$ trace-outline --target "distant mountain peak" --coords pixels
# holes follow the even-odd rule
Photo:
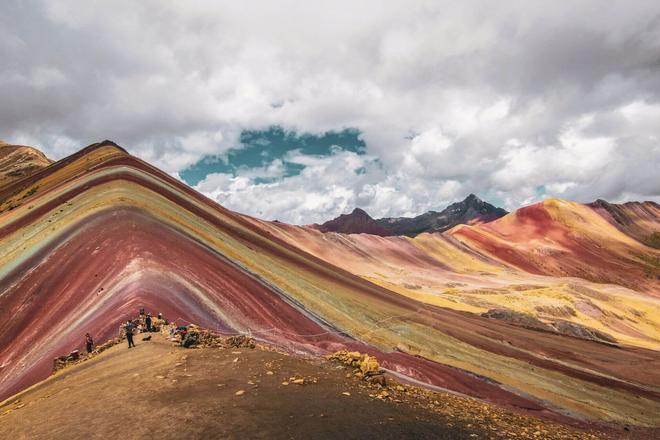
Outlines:
[[[315,228],[323,232],[358,233],[367,233],[380,236],[399,235],[415,236],[421,233],[430,232],[442,232],[460,224],[473,224],[489,222],[507,214],[506,210],[494,206],[484,201],[471,192],[463,201],[453,203],[440,212],[430,211],[415,217],[405,217],[374,219],[362,209],[357,207],[349,214],[344,214],[321,225],[314,225]]]
[[[480,198],[473,193],[470,193],[464,200],[463,202],[471,202],[469,203],[476,202],[483,202]]]
[[[356,207],[351,213],[350,215],[357,216],[365,216],[371,218],[372,218],[367,212],[362,209],[358,207]]]
[[[320,225],[313,225],[313,227],[323,232],[336,232],[353,234],[360,233],[364,233],[373,235],[386,236],[393,235],[390,231],[377,223],[367,212],[360,208],[356,207],[350,214],[343,214],[336,218]]]

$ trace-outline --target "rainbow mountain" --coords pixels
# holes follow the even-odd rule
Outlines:
[[[79,347],[84,332],[94,333],[99,341],[116,336],[119,324],[142,307],[228,334],[245,333],[299,355],[323,355],[343,348],[375,354],[389,373],[432,388],[450,390],[516,410],[558,420],[572,419],[660,427],[660,206],[651,202],[614,205],[599,201],[589,205],[553,199],[519,209],[487,224],[459,225],[442,233],[407,236],[347,235],[262,220],[232,212],[109,141],[91,145],[61,161],[39,167],[0,186],[0,401],[50,375],[53,358]]]

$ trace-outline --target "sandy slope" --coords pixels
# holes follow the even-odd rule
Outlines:
[[[0,141],[0,188],[24,177],[28,176],[52,163],[53,162],[38,150],[29,146],[13,145]]]

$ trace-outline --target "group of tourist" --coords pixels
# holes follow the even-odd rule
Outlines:
[[[128,348],[136,347],[133,338],[135,334],[147,332],[158,332],[162,326],[167,324],[167,320],[163,318],[161,313],[158,313],[156,318],[153,317],[151,313],[145,313],[145,309],[141,307],[138,318],[133,320],[129,319],[119,327],[119,338],[122,339],[126,337],[128,344]],[[87,353],[91,353],[94,348],[94,342],[90,333],[85,333],[85,344]]]
[[[125,336],[128,342],[128,348],[135,347],[135,344],[133,338],[134,334],[147,332],[147,333],[160,331],[161,326],[167,324],[167,321],[163,318],[161,313],[158,313],[157,317],[154,319],[151,313],[145,313],[145,309],[141,308],[139,311],[139,315],[137,319],[133,320],[127,320],[126,323],[120,326],[120,337]]]

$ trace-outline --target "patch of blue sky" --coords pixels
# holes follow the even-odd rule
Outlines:
[[[282,178],[298,175],[305,168],[304,164],[296,162],[293,158],[300,155],[322,157],[331,155],[341,151],[347,151],[365,155],[366,145],[360,136],[360,132],[355,129],[346,129],[339,131],[332,131],[321,134],[300,133],[285,130],[277,125],[263,130],[246,130],[241,133],[239,145],[222,155],[207,156],[181,172],[180,176],[190,185],[196,185],[208,175],[214,173],[222,173],[236,176],[239,172],[247,170],[258,173],[259,169],[265,169],[276,160],[282,160],[282,174],[277,177],[265,174],[254,178],[255,183],[270,183]]]

